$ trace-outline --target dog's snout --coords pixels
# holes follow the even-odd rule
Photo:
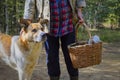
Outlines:
[[[45,41],[46,41],[47,37],[47,34],[46,33],[42,35],[42,40]]]

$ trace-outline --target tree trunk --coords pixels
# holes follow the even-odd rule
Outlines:
[[[6,26],[5,33],[8,34],[9,29],[8,22],[9,18],[8,17],[8,9],[7,0],[4,2],[6,2],[5,9],[5,20]]]
[[[118,22],[118,26],[120,29],[120,18],[119,16]]]

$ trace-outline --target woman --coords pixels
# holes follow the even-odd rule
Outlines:
[[[70,80],[78,80],[78,69],[75,69],[72,65],[71,60],[69,54],[68,48],[67,46],[72,43],[75,42],[74,28],[73,25],[73,17],[75,18],[74,20],[78,20],[82,23],[83,22],[82,13],[82,8],[86,6],[85,0],[26,0],[25,5],[24,15],[24,19],[27,19],[28,21],[32,21],[35,13],[38,13],[38,18],[48,19],[49,21],[48,25],[47,23],[48,28],[48,32],[49,34],[47,36],[47,42],[46,40],[45,45],[47,56],[47,63],[48,73],[50,77],[50,80],[59,80],[60,76],[60,71],[59,56],[59,52],[60,44],[61,46],[65,60],[65,61],[70,78]]]

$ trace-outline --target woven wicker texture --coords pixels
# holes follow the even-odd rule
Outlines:
[[[74,43],[68,46],[71,60],[74,68],[82,68],[95,65],[100,64],[101,60],[102,50],[102,42],[89,44],[86,42],[81,43],[83,42],[77,42],[75,43]],[[91,35],[90,31],[88,31],[88,27],[86,25],[87,24],[84,25],[87,29],[86,29],[91,39]],[[79,27],[75,28],[78,29],[78,28]],[[76,41],[78,41],[77,39]],[[77,30],[76,31],[77,33]]]
[[[91,44],[91,45],[86,44],[82,45],[80,44],[79,46],[78,42],[75,46],[75,43],[73,47],[73,45],[69,46],[70,58],[71,56],[72,63],[75,69],[76,68],[82,68],[95,65],[100,63],[101,61],[101,57],[102,53],[101,55],[102,51],[102,42],[98,42],[100,43]]]

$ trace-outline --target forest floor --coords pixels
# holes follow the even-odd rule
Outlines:
[[[103,45],[102,60],[101,64],[95,66],[79,69],[79,80],[120,80],[120,43],[104,43]],[[44,51],[42,51],[39,61],[39,62],[36,67],[34,71],[32,76],[32,80],[49,80],[48,74],[47,73],[46,60],[46,56]],[[17,72],[9,67],[1,61],[0,62],[0,80],[18,80],[18,77]],[[69,76],[67,72],[65,62],[64,64],[64,59],[62,54],[60,54],[60,58],[61,70],[61,75],[60,80],[69,80]]]

